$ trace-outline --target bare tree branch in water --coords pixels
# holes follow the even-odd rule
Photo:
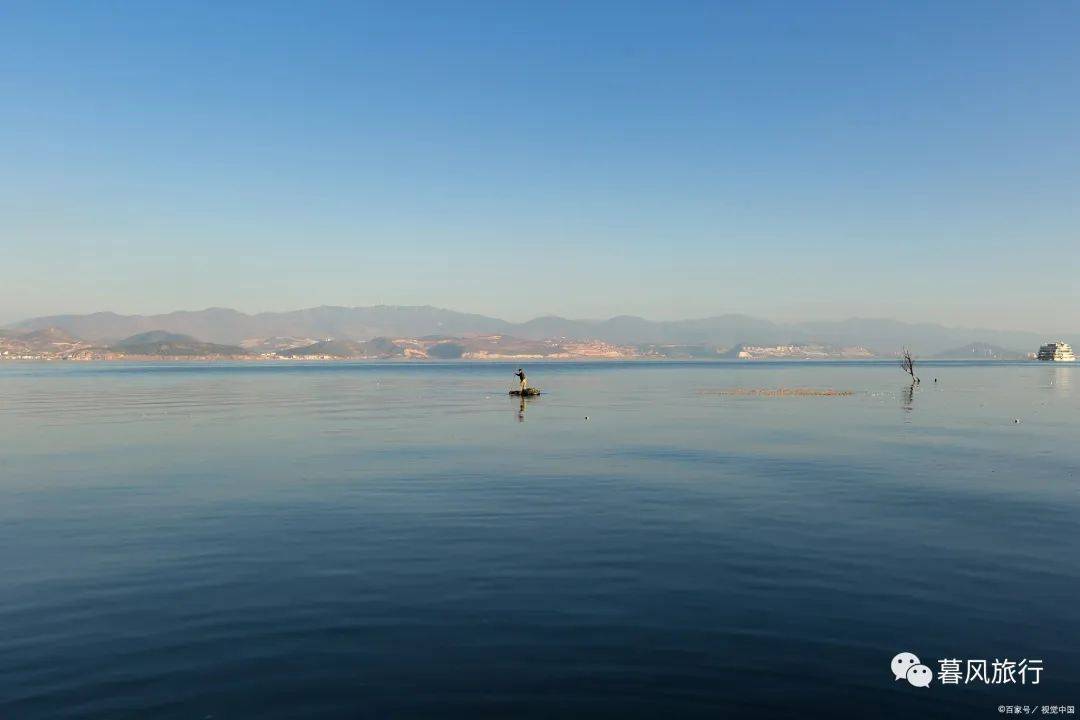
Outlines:
[[[902,358],[902,369],[911,376],[913,385],[920,383],[920,379],[916,375],[914,369],[914,362],[913,357],[909,349],[904,348]]]

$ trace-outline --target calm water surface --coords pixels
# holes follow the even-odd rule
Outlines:
[[[515,366],[499,364],[80,365],[0,364],[0,712],[2,718],[688,717],[746,716],[999,717],[998,705],[1080,705],[1080,368],[1037,364],[923,364],[923,385],[911,395],[894,363],[531,364],[530,380],[548,393],[524,406],[506,396]],[[1042,684],[913,687],[893,680],[888,661],[900,650],[912,650],[936,671],[940,658],[1042,658]],[[783,387],[853,389],[850,397],[770,398],[725,396],[710,390]]]

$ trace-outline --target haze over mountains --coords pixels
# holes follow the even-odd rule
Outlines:
[[[34,331],[55,328],[88,342],[107,346],[138,334],[159,331],[189,336],[207,343],[235,346],[254,338],[301,337],[359,342],[380,338],[467,337],[499,334],[530,340],[561,339],[637,345],[644,344],[711,345],[721,347],[799,343],[820,343],[837,346],[861,346],[881,355],[892,355],[905,345],[924,355],[940,354],[979,342],[1018,352],[1030,352],[1051,338],[1038,333],[977,328],[952,328],[930,323],[911,324],[889,319],[869,319],[780,323],[745,315],[731,314],[692,320],[653,321],[638,317],[620,316],[604,320],[577,320],[548,316],[521,323],[427,306],[319,307],[294,311],[247,314],[224,308],[175,312],[159,315],[121,315],[109,312],[34,318],[9,326],[18,331]],[[1070,342],[1079,334],[1067,332],[1060,337]]]

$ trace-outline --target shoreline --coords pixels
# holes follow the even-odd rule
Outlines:
[[[602,357],[536,357],[516,356],[456,359],[431,358],[327,357],[285,357],[239,356],[231,357],[209,356],[125,356],[93,359],[45,357],[0,357],[0,364],[114,364],[192,363],[229,365],[234,364],[384,364],[407,365],[449,365],[535,363],[553,364],[572,363],[737,365],[802,364],[893,364],[899,362],[900,357],[856,358],[719,358],[715,359],[695,358],[631,357],[622,358]],[[1053,362],[1025,359],[936,358],[919,360],[918,365],[936,365],[960,363],[982,365],[1006,364],[1027,365],[1044,365],[1049,367],[1080,366],[1078,362]]]

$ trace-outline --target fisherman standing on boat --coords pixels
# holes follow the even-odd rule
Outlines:
[[[513,374],[519,378],[520,384],[520,390],[523,395],[527,388],[527,384],[526,375],[522,368],[518,368],[517,372]]]

